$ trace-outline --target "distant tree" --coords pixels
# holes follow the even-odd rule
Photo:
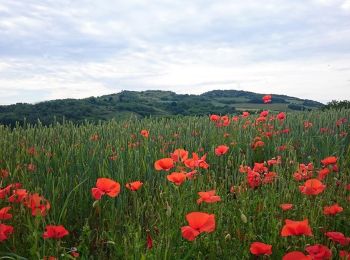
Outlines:
[[[322,106],[322,110],[335,109],[337,110],[342,109],[350,109],[350,101],[348,100],[336,101],[338,100],[332,100],[332,101],[327,103],[323,108]]]

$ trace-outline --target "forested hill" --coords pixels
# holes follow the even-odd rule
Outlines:
[[[256,111],[268,108],[269,110],[284,111],[295,111],[315,109],[323,106],[323,104],[315,101],[301,99],[283,95],[272,95],[272,103],[268,105],[262,103],[262,98],[263,94],[234,90],[217,90],[211,91],[198,95],[177,94],[170,91],[149,90],[140,92],[134,91],[123,91],[119,93],[97,97],[91,97],[83,99],[65,99],[42,102],[35,104],[19,103],[12,105],[4,106],[0,106],[0,123],[7,125],[14,125],[16,121],[22,123],[25,121],[31,123],[35,123],[39,120],[44,124],[50,124],[55,120],[60,121],[64,118],[71,121],[79,123],[85,120],[93,121],[123,118],[133,115],[140,117],[150,116],[195,115],[207,115],[213,113],[221,114],[234,113],[238,113],[244,110],[249,111]]]

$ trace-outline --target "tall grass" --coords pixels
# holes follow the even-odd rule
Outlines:
[[[350,119],[350,110],[337,111],[290,113],[282,124],[275,120],[270,122],[275,131],[290,128],[289,133],[273,135],[272,138],[262,137],[265,144],[262,148],[253,150],[251,145],[255,137],[260,136],[259,126],[249,125],[244,129],[247,119],[253,123],[257,116],[253,115],[248,118],[233,122],[227,127],[218,127],[206,117],[153,118],[140,120],[131,119],[121,122],[110,121],[96,125],[87,123],[80,126],[68,123],[49,126],[29,125],[12,129],[0,125],[0,168],[10,171],[9,177],[1,179],[1,187],[18,182],[30,193],[38,193],[50,201],[51,207],[46,216],[32,216],[30,210],[21,204],[10,204],[6,199],[0,200],[0,207],[12,206],[13,219],[0,222],[14,226],[14,233],[0,243],[0,253],[8,259],[41,259],[45,256],[54,256],[61,259],[74,258],[70,253],[74,246],[82,259],[247,259],[251,257],[249,247],[252,242],[259,241],[273,245],[272,259],[280,259],[288,251],[304,251],[305,245],[318,243],[328,245],[336,256],[339,250],[338,246],[328,241],[324,231],[339,231],[350,237],[349,214],[349,192],[344,187],[350,182],[350,164],[349,135],[339,133],[349,132],[349,122],[338,127],[335,123],[340,118]],[[207,161],[210,166],[207,170],[200,169],[196,179],[187,181],[178,187],[166,179],[167,172],[154,170],[154,161],[168,156],[177,148],[183,148],[190,152],[197,152],[200,156],[207,152]],[[300,164],[312,162],[317,170],[321,168],[321,159],[332,155],[338,157],[339,173],[333,172],[323,181],[327,186],[326,191],[316,196],[307,196],[299,192],[298,186],[304,183],[295,181],[292,176]],[[276,182],[253,189],[247,187],[245,175],[239,172],[240,165],[254,166],[254,162],[266,161],[279,155],[282,159],[282,164],[273,166],[278,175]],[[200,211],[215,214],[216,228],[214,232],[200,235],[195,241],[190,242],[181,237],[181,227],[187,225],[185,215],[193,211]],[[121,183],[121,193],[115,199],[105,196],[96,202],[90,194],[98,177],[108,177]],[[310,237],[281,237],[280,232],[286,218],[296,220],[308,219],[314,235]],[[43,239],[42,235],[47,224],[62,225],[69,231],[69,235],[59,240]],[[213,204],[197,204],[198,192],[214,189],[223,201]],[[345,210],[336,216],[326,216],[322,213],[323,207],[338,202]],[[125,184],[137,180],[145,183],[139,191],[131,192],[125,188]],[[214,148],[222,144],[229,146],[229,153],[219,157],[215,155]],[[293,210],[284,212],[278,206],[282,203],[294,203]],[[153,239],[153,248],[146,249],[147,233]],[[148,139],[139,134],[142,129],[150,130]],[[305,129],[304,121],[312,122],[312,127]],[[28,170],[29,163],[35,165],[35,171]],[[329,128],[328,132],[321,133],[319,128]],[[33,155],[27,150],[32,147],[36,150]],[[229,192],[233,185],[236,192]],[[279,146],[285,146],[285,150],[279,150]]]

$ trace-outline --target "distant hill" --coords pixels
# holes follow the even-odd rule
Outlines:
[[[90,121],[107,120],[114,118],[124,118],[134,115],[138,117],[155,116],[188,115],[206,115],[214,113],[218,114],[239,113],[244,110],[249,111],[258,111],[263,109],[267,109],[275,111],[294,111],[309,110],[321,108],[324,104],[314,101],[301,99],[283,95],[272,95],[272,103],[268,105],[262,103],[262,98],[263,94],[259,94],[251,92],[234,90],[217,90],[211,91],[198,95],[177,94],[171,91],[149,90],[140,92],[134,91],[123,91],[119,93],[97,97],[91,97],[83,99],[65,99],[42,102],[35,104],[19,103],[12,105],[4,106],[0,106],[0,123],[7,125],[15,125],[16,120],[21,124],[25,121],[29,123],[36,123],[39,119],[44,124],[49,124],[56,120],[61,122],[63,118],[78,123],[88,120]]]

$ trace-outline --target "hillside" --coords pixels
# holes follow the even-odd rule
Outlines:
[[[123,118],[133,115],[138,117],[153,116],[192,115],[205,115],[213,113],[222,114],[231,113],[238,113],[243,110],[254,111],[265,109],[267,106],[262,101],[263,94],[259,94],[251,92],[232,90],[217,90],[211,91],[198,95],[177,94],[171,91],[150,90],[141,92],[133,91],[123,91],[119,93],[97,97],[93,97],[82,99],[65,99],[42,102],[35,104],[18,103],[13,105],[4,106],[0,106],[0,123],[7,125],[14,125],[16,121],[23,124],[25,118],[26,122],[35,123],[39,119],[44,124],[50,124],[55,120],[60,121],[64,118],[71,121],[79,123],[85,120],[93,121]],[[305,100],[293,97],[282,95],[273,95],[272,103],[268,105],[268,109],[278,111],[291,111],[310,110],[322,107],[323,104],[310,100]]]

